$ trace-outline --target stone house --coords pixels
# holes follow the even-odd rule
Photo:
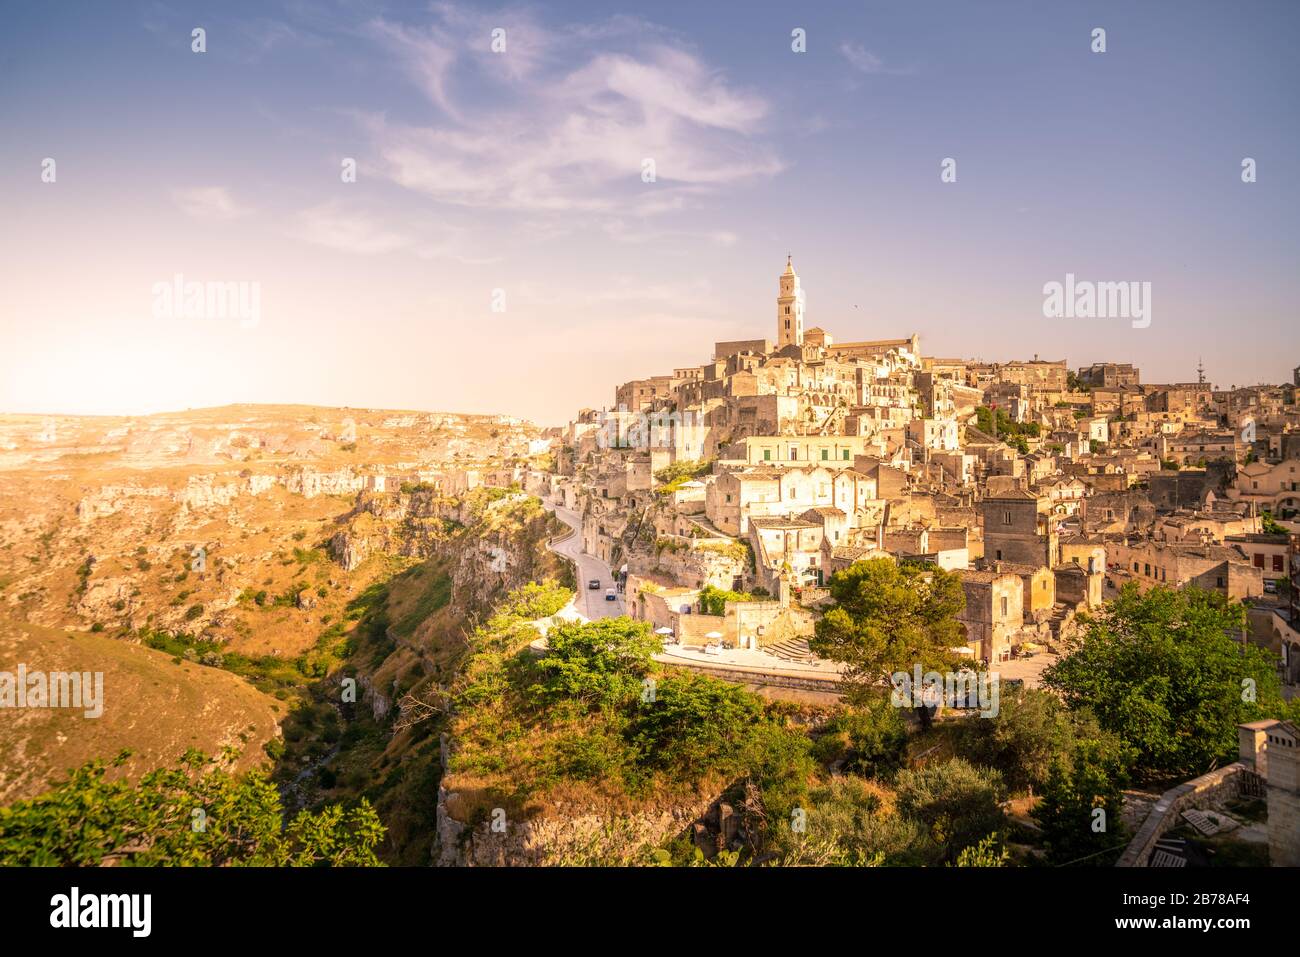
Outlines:
[[[782,575],[790,574],[797,585],[823,585],[825,578],[821,562],[824,528],[823,524],[803,519],[772,516],[755,517],[749,520],[749,538],[755,557],[757,583],[771,594],[779,593]]]
[[[1223,541],[1225,545],[1238,548],[1246,555],[1255,568],[1259,569],[1265,582],[1277,582],[1291,577],[1291,558],[1290,537],[1287,533],[1275,534],[1253,533],[1226,536]]]
[[[1114,543],[1107,548],[1112,571],[1122,572],[1125,579],[1136,581],[1144,591],[1156,585],[1180,588],[1190,585],[1216,592],[1235,600],[1261,596],[1264,592],[1262,571],[1251,564],[1239,548],[1214,545],[1174,544],[1149,541],[1134,544]]]
[[[1300,731],[1294,723],[1269,719],[1239,726],[1239,760],[1265,780],[1267,791],[1267,823],[1269,846],[1269,864],[1274,867],[1300,867]]]
[[[1037,566],[1055,567],[1059,558],[1059,539],[1055,521],[1050,514],[1050,499],[1021,489],[1014,489],[986,498],[982,504],[984,556],[989,561],[1004,561]]]
[[[739,470],[721,471],[707,488],[705,512],[711,522],[724,533],[739,536],[747,535],[750,517],[796,515],[816,506],[837,507],[848,516],[850,525],[856,527],[861,514],[877,506],[875,481],[851,469],[751,467]]]
[[[1014,573],[974,570],[963,570],[955,572],[961,578],[966,604],[957,618],[967,629],[967,644],[979,660],[989,663],[1005,660],[1017,643],[1024,621],[1023,598],[1024,589],[1022,579]]]

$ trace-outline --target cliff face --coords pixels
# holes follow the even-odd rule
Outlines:
[[[546,545],[559,526],[536,499],[491,491],[456,502],[422,492],[399,496],[362,497],[331,545],[331,551],[339,561],[366,548],[425,559],[389,581],[381,615],[383,642],[363,646],[353,660],[362,710],[373,724],[375,752],[366,756],[366,789],[390,832],[383,856],[394,864],[432,864],[437,830],[435,803],[443,765],[437,739],[446,719],[441,712],[412,708],[421,718],[410,725],[404,708],[453,683],[465,646],[464,634],[477,622],[489,617],[503,596],[529,582],[571,575]],[[364,758],[343,748],[335,764],[350,768]]]
[[[565,575],[565,566],[545,546],[558,527],[536,499],[521,493],[488,490],[453,500],[429,491],[416,491],[395,496],[360,493],[354,510],[340,520],[340,527],[329,540],[329,555],[349,572],[374,553],[445,562],[451,572],[453,609],[462,615],[483,616],[490,612],[492,604],[509,591],[529,581]]]
[[[500,817],[488,820],[472,829],[453,816],[458,796],[439,787],[437,815],[437,864],[441,866],[551,866],[596,864],[613,866],[645,863],[646,852],[689,830],[707,813],[715,801],[703,799],[693,803],[631,812],[612,812],[592,807],[559,807],[547,814],[517,822]]]

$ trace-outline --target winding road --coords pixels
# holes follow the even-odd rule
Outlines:
[[[551,546],[551,550],[574,561],[577,571],[577,590],[574,604],[577,610],[590,620],[608,617],[616,617],[626,614],[623,595],[619,594],[615,601],[606,601],[605,590],[616,586],[610,567],[598,558],[582,550],[581,517],[575,512],[544,500],[544,506],[573,530],[573,535]],[[589,589],[588,582],[594,579],[600,582],[600,589]]]

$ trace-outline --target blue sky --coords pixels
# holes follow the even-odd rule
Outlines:
[[[1216,385],[1283,380],[1300,360],[1297,119],[1299,4],[1247,3],[770,3],[457,5],[376,3],[54,4],[10,8],[0,49],[0,243],[7,293],[0,302],[0,410],[138,412],[247,401],[509,412],[558,423],[582,406],[609,404],[616,382],[706,360],[714,339],[772,336],[777,275],[792,252],[808,295],[808,320],[844,340],[921,334],[926,355],[1136,361],[1149,381],[1190,380],[1200,357]],[[1152,283],[1152,324],[1042,317],[1043,285],[1069,273],[1085,279]],[[151,286],[179,272],[189,279],[259,283],[259,322],[180,322],[151,315]],[[1242,158],[1257,160],[1258,182],[1241,183]],[[207,30],[207,53],[191,52],[191,29]],[[944,157],[957,160],[957,182],[939,181]],[[1106,29],[1106,53],[1090,51],[1092,28]],[[41,182],[43,158],[57,160],[57,182]],[[343,159],[357,160],[357,183],[341,182]],[[792,29],[806,30],[807,53],[791,51]],[[491,30],[505,29],[506,52],[491,52]],[[656,182],[642,182],[644,159],[655,160]]]

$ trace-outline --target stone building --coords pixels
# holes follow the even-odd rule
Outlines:
[[[1114,363],[1104,362],[1078,369],[1077,376],[1080,384],[1094,389],[1099,388],[1113,389],[1139,386],[1140,380],[1140,370],[1129,363]]]
[[[1054,567],[1059,561],[1059,539],[1051,513],[1051,499],[1020,489],[1012,489],[985,499],[982,505],[984,532],[984,557],[991,561],[1004,561],[1035,566]]]
[[[1239,548],[1214,545],[1174,544],[1150,541],[1113,543],[1106,550],[1118,579],[1136,581],[1143,591],[1157,585],[1179,588],[1191,585],[1206,590],[1215,591],[1235,601],[1264,594],[1262,569],[1254,567]]]
[[[966,627],[968,643],[976,658],[986,663],[992,663],[1007,658],[1023,625],[1023,583],[1018,575],[1008,572],[961,570],[955,572],[961,579],[966,601],[958,620]]]
[[[1300,867],[1300,732],[1294,723],[1269,719],[1238,726],[1240,761],[1265,780],[1267,789],[1267,822],[1270,865],[1274,867]]]

